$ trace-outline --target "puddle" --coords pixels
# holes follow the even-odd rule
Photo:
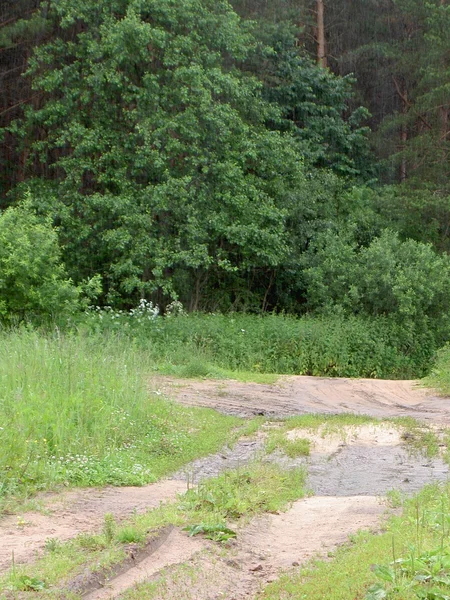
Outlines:
[[[306,437],[311,439],[312,445],[311,457],[291,459],[279,452],[264,457],[264,439],[239,441],[233,448],[227,448],[216,454],[195,461],[171,476],[173,479],[187,481],[194,484],[204,479],[215,477],[225,470],[241,468],[256,458],[269,462],[275,462],[286,468],[305,466],[308,471],[308,486],[317,496],[381,496],[394,489],[407,494],[412,494],[420,490],[424,485],[448,480],[449,466],[440,458],[429,459],[419,455],[412,455],[404,446],[401,439],[401,430],[385,425],[370,425],[350,428],[346,432],[324,435],[319,432],[313,433],[303,430],[294,430],[287,433],[287,438]]]

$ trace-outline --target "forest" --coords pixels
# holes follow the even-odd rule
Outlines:
[[[406,353],[426,362],[450,336],[450,6],[447,0],[335,0],[96,0],[3,0],[0,27],[0,208],[0,315],[5,323],[72,313],[92,305],[128,311],[144,299],[163,312],[176,301],[188,312],[280,313],[337,319],[370,321]]]

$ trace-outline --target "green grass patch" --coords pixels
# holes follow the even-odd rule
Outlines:
[[[368,424],[377,424],[381,423],[380,419],[368,416],[349,413],[344,413],[332,415],[325,415],[315,413],[289,417],[284,420],[282,426],[285,431],[296,429],[302,429],[314,432],[321,431],[325,435],[330,434],[339,433],[350,427],[355,427]]]
[[[437,390],[442,395],[446,396],[450,395],[450,344],[448,344],[439,351],[434,365],[429,376],[422,380],[424,384]]]
[[[188,491],[175,502],[163,505],[142,515],[136,515],[124,524],[117,524],[111,515],[106,515],[103,530],[97,534],[84,534],[64,543],[54,540],[47,541],[45,554],[33,566],[13,566],[9,573],[0,579],[0,592],[7,593],[21,591],[24,578],[41,582],[39,591],[30,589],[27,598],[66,598],[66,593],[62,588],[63,582],[88,568],[97,572],[110,568],[125,558],[124,544],[141,543],[148,538],[148,531],[155,533],[164,526],[171,525],[187,528],[193,534],[204,534],[213,539],[220,541],[232,536],[238,522],[264,512],[283,510],[293,501],[305,495],[305,471],[301,469],[284,471],[279,466],[254,463],[243,469],[227,472]]]
[[[402,429],[402,439],[404,444],[412,454],[419,454],[428,458],[434,458],[441,452],[441,448],[444,443],[444,459],[446,454],[445,447],[449,445],[450,441],[448,433],[443,435],[442,440],[436,431],[411,417],[400,417],[387,420]]]
[[[304,495],[305,470],[295,470],[283,471],[276,465],[262,465],[256,464],[241,470],[227,471],[215,479],[205,481],[196,488],[187,492],[182,501],[180,508],[190,515],[199,514],[194,520],[199,519],[203,522],[205,518],[221,522],[230,519],[234,520],[260,513],[277,511],[288,503]]]
[[[288,457],[295,458],[301,456],[309,456],[311,448],[311,443],[309,439],[300,437],[296,439],[290,439],[287,435],[289,431],[296,430],[301,430],[311,433],[317,433],[319,430],[323,437],[330,435],[341,435],[344,440],[348,428],[355,427],[366,424],[377,423],[381,423],[380,420],[362,415],[358,415],[347,413],[334,415],[310,414],[290,417],[278,422],[278,426],[270,428],[268,438],[265,445],[266,452],[270,454],[278,449],[285,453]]]
[[[181,378],[194,378],[199,379],[203,378],[214,379],[235,380],[243,382],[250,382],[264,384],[274,384],[279,380],[280,375],[272,373],[263,373],[225,369],[207,362],[200,357],[188,361],[186,364],[158,364],[157,369],[160,374]]]
[[[309,456],[310,452],[311,444],[310,440],[303,438],[299,438],[292,440],[286,437],[285,431],[273,431],[270,435],[265,447],[268,454],[272,453],[276,450],[279,450],[289,457],[294,458],[302,456]]]
[[[183,407],[156,396],[148,396],[147,377],[152,365],[151,359],[128,338],[94,335],[43,335],[37,332],[22,330],[0,334],[0,509],[10,507],[18,499],[24,499],[40,490],[51,489],[58,485],[73,486],[140,485],[154,481],[195,458],[216,451],[226,443],[236,438],[235,429],[244,423],[241,419],[221,415],[212,410]]]
[[[419,598],[430,600],[444,600],[448,598],[450,582],[450,539],[449,534],[450,486],[428,486],[416,497],[405,502],[402,516],[390,518],[383,533],[379,535],[361,532],[351,538],[351,543],[338,549],[332,559],[313,561],[305,567],[285,575],[270,585],[258,596],[258,600],[297,600],[301,599],[316,600],[353,600],[357,599],[376,600],[415,600]]]
[[[383,420],[368,416],[342,413],[344,414],[331,415],[311,414],[289,417],[282,421],[278,422],[278,426],[271,425],[265,447],[266,452],[270,453],[278,449],[291,458],[310,455],[311,443],[307,438],[288,439],[288,432],[294,430],[304,431],[310,433],[320,433],[321,437],[325,438],[330,435],[339,436],[345,441],[349,431],[363,425],[392,426],[400,429],[403,442],[411,454],[419,454],[428,458],[435,458],[439,453],[442,446],[450,447],[450,433],[446,433],[441,440],[437,433],[423,424],[410,417],[391,418]],[[444,453],[444,458],[450,460],[448,451]]]

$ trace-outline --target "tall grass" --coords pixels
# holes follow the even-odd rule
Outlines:
[[[182,408],[155,396],[150,398],[146,389],[146,376],[151,368],[151,360],[131,340],[112,335],[44,335],[33,331],[0,332],[0,499],[21,492],[45,488],[55,482],[83,485],[125,484],[136,485],[151,481],[195,456],[212,451],[225,442],[230,430],[240,421],[207,410]]]
[[[425,384],[438,390],[438,392],[444,395],[450,395],[450,344],[448,344],[438,352],[435,364],[429,376],[425,380]]]
[[[191,314],[163,318],[152,313],[147,315],[143,312],[130,314],[111,311],[94,311],[87,316],[86,325],[93,331],[122,331],[136,340],[162,369],[174,373],[198,376],[214,374],[215,369],[269,373],[355,377],[390,378],[409,378],[422,377],[428,371],[435,348],[433,337],[426,332],[411,331],[383,318],[345,317],[339,314],[326,316],[297,318],[284,315],[261,316],[240,314],[220,315]]]

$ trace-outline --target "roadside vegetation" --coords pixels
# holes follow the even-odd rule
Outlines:
[[[391,517],[378,536],[368,532],[362,532],[352,537],[351,541],[326,560],[314,561],[305,567],[284,575],[277,581],[271,584],[258,596],[258,600],[297,600],[302,597],[311,600],[353,600],[357,598],[363,600],[446,600],[450,583],[449,519],[450,503],[450,489],[448,485],[438,486],[428,486],[414,498],[404,500],[403,510],[400,516]]]
[[[130,311],[120,311],[109,308],[88,310],[81,323],[81,329],[104,335],[118,334],[122,338],[131,338],[153,358],[153,370],[182,377],[235,377],[234,372],[261,374],[261,381],[269,374],[286,374],[355,377],[390,378],[395,379],[420,377],[427,373],[434,354],[435,344],[428,334],[403,327],[384,317],[345,316],[339,309],[320,316],[258,315],[233,313],[229,314],[185,314],[179,304],[174,304],[167,316],[161,317],[153,304],[142,302],[137,308]]]
[[[429,376],[424,379],[424,384],[435,389],[443,395],[450,395],[450,344],[448,344],[438,352],[436,360]]]
[[[394,348],[392,338],[381,339],[378,330],[356,317],[347,321],[339,316],[319,318],[305,317],[301,319],[280,315],[186,315],[177,305],[163,318],[150,303],[142,303],[135,311],[91,310],[65,328],[35,329],[31,326],[5,329],[0,334],[1,391],[0,396],[0,508],[4,509],[19,499],[58,486],[140,485],[154,481],[192,459],[213,452],[236,439],[236,429],[245,425],[240,419],[223,416],[209,410],[179,407],[156,393],[149,396],[148,381],[152,374],[168,374],[184,377],[234,378],[271,383],[282,373],[295,374],[393,377],[414,375],[413,357]],[[448,388],[449,358],[447,349],[443,349],[427,382],[445,392]],[[274,448],[283,443],[287,453],[308,454],[307,442],[289,442],[281,436],[271,438],[268,447]],[[299,423],[304,419],[313,427],[313,417],[299,417]],[[296,419],[286,422],[284,429],[295,426]]]
[[[153,363],[142,350],[113,336],[87,336],[55,332],[47,335],[31,330],[23,330],[0,333],[0,475],[0,508],[5,508],[16,499],[22,499],[40,490],[52,489],[59,485],[70,486],[140,485],[154,481],[192,459],[212,452],[236,438],[238,428],[244,426],[241,419],[221,415],[211,410],[180,407],[157,395],[149,396],[147,378]]]

